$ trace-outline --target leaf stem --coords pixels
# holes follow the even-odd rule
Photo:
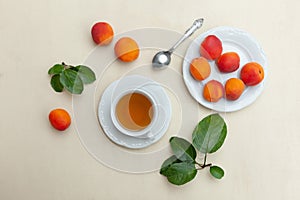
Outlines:
[[[207,153],[205,153],[204,158],[204,164],[203,164],[205,167],[207,158]]]
[[[196,160],[195,163],[196,164],[201,167],[202,165],[202,164],[197,162]]]
[[[196,160],[195,163],[196,164],[201,168],[197,168],[197,170],[200,170],[206,168],[204,167],[209,167],[213,164],[211,163],[206,164],[206,158],[205,159],[205,163],[204,164],[198,163]],[[207,156],[206,154],[205,158],[206,156]]]
[[[204,167],[202,168],[209,167],[213,164],[211,163],[207,164],[201,166]]]
[[[71,68],[72,66],[73,65],[69,65],[64,62],[62,62],[62,66],[63,65],[65,69]]]
[[[212,163],[206,164],[205,165],[199,164],[198,163],[196,164],[200,167],[196,169],[199,170],[201,170],[207,167],[209,167],[213,164]]]

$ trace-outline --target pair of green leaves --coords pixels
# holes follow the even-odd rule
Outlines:
[[[213,166],[210,164],[206,164],[206,158],[207,154],[213,153],[217,151],[223,144],[227,134],[227,127],[225,122],[222,117],[218,114],[213,114],[206,117],[200,121],[194,130],[192,136],[192,144],[186,140],[182,138],[176,137],[171,137],[169,141],[174,155],[165,160],[160,169],[160,174],[165,175],[170,183],[177,185],[182,185],[192,180],[197,174],[197,170],[202,169],[206,167],[210,167],[210,172],[213,177],[220,179],[224,176],[224,172],[222,168],[217,166]],[[196,161],[197,154],[197,150],[205,155],[204,162],[205,163],[201,164]],[[196,168],[197,165],[200,168]]]
[[[73,66],[67,65],[63,63],[61,64],[57,64],[50,68],[48,72],[49,75],[51,75],[51,80],[50,82],[53,89],[57,92],[62,92],[64,88],[68,91],[73,94],[81,94],[84,88],[84,84],[89,84],[95,81],[96,79],[95,73],[88,67],[83,65]]]
[[[166,176],[169,182],[176,185],[182,185],[190,181],[196,176],[197,172],[197,170],[195,164],[195,160],[197,155],[196,152],[195,148],[186,140],[182,138],[176,137],[171,137],[169,141],[174,154],[166,160],[164,162],[161,167],[160,172],[160,174]]]

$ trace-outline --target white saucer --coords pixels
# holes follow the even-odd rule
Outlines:
[[[171,118],[171,104],[169,99],[163,88],[156,82],[148,78],[138,75],[130,75],[132,76],[127,76],[110,84],[103,93],[101,99],[99,103],[98,112],[98,118],[101,125],[105,134],[114,142],[119,145],[129,148],[135,149],[144,148],[156,142],[164,135],[168,128]],[[111,118],[111,103],[114,98],[123,91],[129,89],[135,89],[142,88],[151,94],[156,102],[164,108],[165,114],[163,115],[158,115],[157,125],[155,123],[156,130],[150,130],[155,133],[153,137],[147,138],[140,138],[128,136],[120,132],[114,125]]]
[[[213,110],[221,112],[231,112],[239,110],[252,104],[262,92],[264,87],[264,83],[267,77],[268,72],[267,69],[267,60],[264,52],[256,40],[247,32],[231,27],[217,27],[206,32],[200,35],[192,42],[187,51],[185,57],[183,64],[183,75],[184,81],[192,97],[202,105]],[[200,82],[195,80],[191,75],[189,71],[189,66],[192,59],[200,56],[199,49],[200,45],[207,35],[216,35],[222,41],[223,47],[223,53],[231,51],[237,52],[240,57],[240,66],[237,71],[230,73],[220,73],[214,61],[210,61],[211,73],[209,77],[205,80]],[[240,71],[243,65],[251,61],[257,62],[263,66],[265,74],[264,80],[259,84],[255,86],[247,87],[240,98],[235,101],[229,101],[224,98],[215,103],[209,102],[204,99],[202,95],[203,88],[206,82],[213,79],[217,80],[224,84],[230,78],[235,77],[239,77]]]

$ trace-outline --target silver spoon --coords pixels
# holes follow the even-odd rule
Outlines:
[[[176,48],[186,39],[191,36],[194,32],[202,26],[204,19],[202,18],[195,20],[193,24],[185,33],[170,49],[166,51],[161,51],[156,54],[153,58],[152,63],[152,65],[154,68],[161,69],[166,66],[170,64],[171,59],[171,55]]]

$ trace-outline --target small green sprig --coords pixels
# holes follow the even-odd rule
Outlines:
[[[186,140],[182,138],[176,137],[171,137],[169,141],[172,150],[174,154],[166,160],[163,163],[160,170],[160,174],[166,176],[169,182],[176,185],[182,185],[192,180],[196,175],[198,171],[208,167],[210,168],[210,174],[217,179],[221,179],[224,175],[224,170],[220,167],[207,162],[207,155],[216,152],[223,144],[227,134],[227,126],[223,118],[218,114],[213,114],[208,116],[201,120],[195,128],[192,135],[192,144]],[[203,163],[196,162],[197,150],[204,154]]]
[[[57,92],[61,92],[65,89],[64,88],[72,94],[81,94],[84,88],[84,84],[89,84],[95,81],[96,79],[95,73],[88,67],[83,65],[74,66],[68,65],[67,66],[64,62],[61,64],[56,64],[49,69],[47,73],[51,76],[51,80],[50,83],[53,89]]]

